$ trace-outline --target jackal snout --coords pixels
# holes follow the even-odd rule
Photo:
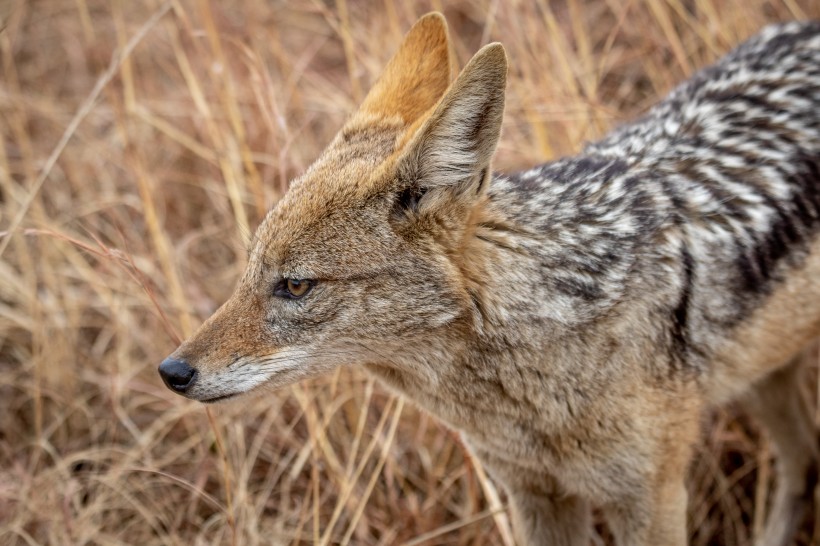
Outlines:
[[[227,302],[202,325],[196,333],[183,343],[159,365],[158,371],[166,386],[173,391],[188,398],[204,402],[214,402],[253,390],[277,371],[274,366],[264,364],[282,359],[276,356],[284,352],[282,340],[266,332],[264,326],[271,314],[244,285],[240,285],[237,295]]]

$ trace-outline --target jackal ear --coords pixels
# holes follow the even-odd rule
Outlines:
[[[497,42],[482,48],[467,65],[432,114],[412,137],[398,163],[399,195],[398,204],[419,212],[443,202],[466,201],[466,206],[474,203],[483,192],[489,177],[490,162],[499,139],[504,108],[507,62],[503,46]]]
[[[446,19],[439,13],[434,12],[421,17],[406,35],[398,51],[389,62],[361,105],[359,111],[380,116],[400,116],[406,125],[412,124],[437,103],[452,81],[453,67],[451,60]]]

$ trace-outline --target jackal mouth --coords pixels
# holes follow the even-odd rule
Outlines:
[[[218,396],[211,398],[199,400],[199,402],[206,404],[210,404],[220,402],[232,398],[241,394],[243,394],[239,392],[236,392]]]

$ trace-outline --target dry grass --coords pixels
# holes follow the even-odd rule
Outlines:
[[[482,44],[496,39],[505,43],[512,63],[506,121],[496,167],[509,170],[575,151],[579,145],[643,110],[675,84],[769,22],[820,16],[820,4],[812,0],[618,0],[391,2],[261,1],[0,0],[0,544],[505,544],[505,519],[494,489],[466,455],[456,437],[431,418],[393,398],[358,371],[350,370],[267,397],[207,411],[166,391],[155,373],[156,364],[225,299],[244,266],[246,239],[263,214],[331,138],[417,16],[433,8],[446,12],[461,64]],[[721,412],[711,420],[691,476],[692,544],[746,545],[762,520],[771,474],[768,445],[746,421]],[[798,544],[817,543],[818,529],[808,522]]]

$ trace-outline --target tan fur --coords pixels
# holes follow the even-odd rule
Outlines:
[[[777,367],[791,362],[820,332],[820,241],[815,241],[802,268],[796,270],[768,297],[766,305],[759,308],[727,339],[716,357],[718,364],[709,383],[709,399],[714,403],[721,403],[738,396],[750,382],[755,382]]]
[[[389,117],[398,115],[406,125],[411,125],[438,102],[451,82],[453,73],[446,22],[441,14],[431,13],[421,18],[409,32],[399,50],[385,68],[381,76],[363,102],[359,110],[359,115],[366,114]]]
[[[789,364],[820,329],[820,239],[816,239],[802,260],[780,268],[783,279],[736,324],[716,331],[695,331],[714,352],[706,368],[676,370],[666,329],[658,330],[658,305],[676,306],[679,295],[658,272],[685,269],[675,262],[675,226],[657,236],[669,243],[646,271],[637,267],[609,308],[585,315],[573,301],[556,297],[533,280],[544,267],[537,249],[555,242],[538,234],[526,219],[515,215],[516,195],[489,198],[490,162],[501,130],[507,63],[503,47],[494,43],[480,50],[453,83],[445,19],[432,13],[415,25],[356,114],[259,227],[247,270],[232,298],[171,356],[194,367],[198,376],[184,395],[203,402],[288,385],[345,364],[358,364],[462,433],[464,440],[508,492],[518,539],[522,545],[588,545],[590,504],[602,506],[620,545],[682,545],[687,542],[685,478],[705,407],[743,395],[744,403],[770,428],[783,462],[771,522],[760,544],[785,545],[798,521],[819,456],[807,408],[789,394],[797,382],[797,366]],[[286,279],[308,279],[315,285],[301,300],[275,297],[272,291]]]

